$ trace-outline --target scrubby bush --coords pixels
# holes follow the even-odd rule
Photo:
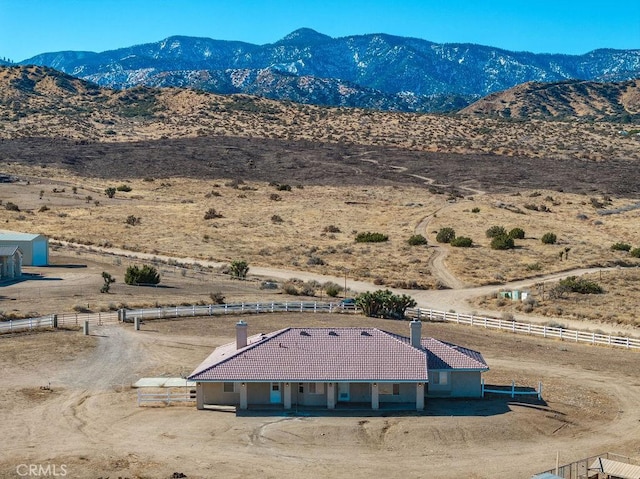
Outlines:
[[[109,187],[105,189],[105,195],[109,197],[109,198],[113,198],[115,196],[116,192],[116,188],[112,187]]]
[[[207,220],[214,219],[223,217],[223,215],[221,214],[213,208],[209,208],[205,214],[203,219]]]
[[[140,268],[140,267],[134,265],[127,268],[124,279],[126,284],[131,285],[149,284],[154,285],[160,283],[160,276],[155,267],[145,265]]]
[[[361,243],[369,243],[384,242],[388,241],[388,236],[384,234],[375,232],[365,232],[357,234],[355,241]]]
[[[277,224],[279,224],[283,222],[283,219],[278,215],[272,215],[271,219],[272,223]]]
[[[277,186],[277,190],[280,191],[291,191],[291,186],[287,184],[281,184]]]
[[[640,247],[636,248],[633,248],[630,252],[630,256],[636,258],[640,258]]]
[[[427,244],[427,240],[423,235],[419,234],[416,234],[411,236],[408,240],[408,244],[412,246],[425,245]]]
[[[389,290],[378,290],[372,293],[370,292],[361,293],[355,298],[356,304],[363,312],[366,316],[399,319],[403,319],[405,315],[406,309],[416,306],[416,301],[408,295],[395,295]]]
[[[541,239],[542,243],[547,244],[555,244],[557,240],[557,236],[554,233],[548,232],[543,235]]]
[[[7,202],[5,205],[5,209],[9,211],[14,211],[19,212],[20,210],[17,204],[16,204],[12,202]]]
[[[248,275],[249,267],[247,262],[243,260],[234,260],[229,267],[230,271],[232,277],[240,279],[244,279]]]
[[[221,291],[214,291],[216,292],[211,292],[209,296],[213,304],[224,304],[225,302],[225,297],[222,293]]]
[[[503,236],[498,236],[493,238],[490,245],[491,248],[497,250],[504,250],[516,248],[515,247],[514,239],[506,235],[501,235]]]
[[[118,191],[124,192],[128,192],[132,191],[132,187],[126,184],[122,184],[115,189]]]
[[[474,213],[478,213],[480,212],[480,208],[479,207],[476,207],[472,208],[471,212]]]
[[[571,276],[559,281],[558,287],[559,287],[567,291],[583,294],[600,294],[604,293],[604,289],[597,283],[593,281],[583,278],[578,278],[575,276]]]
[[[454,229],[449,227],[442,227],[438,232],[436,236],[436,241],[440,243],[449,243],[455,238],[456,234]]]
[[[618,251],[627,251],[627,252],[631,250],[631,245],[626,243],[617,242],[611,246],[611,250]]]
[[[141,220],[142,219],[133,215],[129,215],[125,221],[126,224],[133,226],[140,224]]]
[[[330,233],[339,233],[341,232],[340,228],[334,225],[328,225],[323,228],[323,232]]]
[[[471,238],[467,237],[456,237],[450,242],[451,246],[456,247],[462,247],[467,248],[472,246],[473,242]]]
[[[324,286],[325,293],[330,297],[337,297],[340,292],[342,289],[340,286],[335,283],[331,282],[327,282]]]
[[[507,236],[507,234],[506,229],[502,226],[493,226],[486,230],[486,237],[489,238],[495,238],[501,236]]]
[[[508,236],[513,239],[524,239],[525,237],[525,232],[522,228],[516,227],[509,231]]]

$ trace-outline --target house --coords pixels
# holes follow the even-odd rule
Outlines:
[[[188,379],[196,382],[198,410],[211,405],[230,405],[245,409],[251,406],[277,405],[289,410],[294,406],[313,406],[331,409],[355,403],[364,404],[374,410],[387,407],[424,410],[425,397],[438,396],[461,397],[481,397],[481,375],[488,367],[481,354],[475,351],[431,338],[421,338],[422,322],[415,320],[410,323],[410,336],[406,337],[374,328],[287,328],[272,332],[248,336],[246,323],[242,320],[236,324],[236,341],[219,347],[195,369]]]
[[[22,275],[22,269],[23,255],[21,249],[17,246],[0,246],[0,281],[3,281],[18,278]]]
[[[49,261],[48,238],[42,235],[16,232],[4,231],[0,233],[0,246],[18,246],[23,254],[23,266],[47,266]]]

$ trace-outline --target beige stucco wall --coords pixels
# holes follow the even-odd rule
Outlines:
[[[481,397],[481,371],[449,371],[449,379],[447,384],[435,384],[434,375],[440,371],[429,371],[429,383],[427,387],[428,395],[458,397]]]

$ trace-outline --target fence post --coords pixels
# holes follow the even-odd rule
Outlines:
[[[576,330],[575,333],[575,342],[578,342],[579,338],[578,330]]]
[[[56,314],[53,314],[52,317],[52,327],[55,329],[59,328],[58,327],[58,318]]]
[[[317,302],[314,302],[314,313],[317,312]]]
[[[141,392],[139,388],[137,391],[137,403],[138,407],[140,407],[141,401]]]
[[[484,399],[485,395],[485,381],[483,377],[481,380],[481,388],[482,396]]]
[[[472,315],[470,315],[470,325],[473,326],[474,326],[474,316]]]
[[[225,303],[224,308],[224,313],[227,314],[228,312],[228,304]]]
[[[594,345],[595,343],[595,333],[592,333],[592,339],[591,344]]]
[[[515,380],[512,380],[512,390],[511,397],[512,399],[515,398]]]
[[[560,328],[560,339],[562,342],[563,338],[563,328]]]
[[[433,318],[432,317],[432,313],[433,315],[432,309],[429,309],[429,320],[430,322]]]
[[[85,320],[83,326],[83,334],[85,335],[89,335],[89,321],[87,320]]]
[[[300,301],[300,312],[303,312],[303,303],[304,302]]]
[[[630,340],[628,336],[626,339],[626,348],[629,349],[630,347]]]
[[[459,324],[460,322],[459,313],[456,313],[456,323]]]
[[[538,388],[538,400],[541,400],[542,392],[542,383],[543,382],[539,381]]]
[[[546,338],[547,336],[547,331],[546,326],[543,326],[543,337]]]

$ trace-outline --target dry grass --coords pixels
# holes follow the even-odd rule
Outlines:
[[[175,178],[154,181],[130,180],[131,192],[117,192],[115,198],[109,199],[102,193],[107,185],[120,183],[72,176],[63,171],[43,170],[12,166],[9,170],[23,175],[30,174],[30,183],[16,183],[3,186],[2,199],[20,204],[21,213],[0,209],[0,220],[6,229],[44,233],[53,238],[91,245],[109,246],[153,254],[227,262],[242,258],[254,266],[269,266],[341,276],[348,270],[349,278],[375,282],[381,287],[415,284],[432,289],[436,283],[427,263],[435,250],[430,246],[409,246],[406,241],[414,232],[423,234],[435,245],[435,231],[444,226],[452,226],[459,236],[470,236],[478,246],[472,248],[449,248],[447,267],[467,285],[478,285],[503,282],[587,266],[622,263],[640,264],[626,253],[611,251],[610,246],[619,241],[637,245],[638,210],[607,216],[597,215],[587,196],[543,191],[536,192],[524,191],[518,195],[485,194],[448,203],[442,195],[432,195],[418,188],[308,186],[279,192],[274,185],[254,182],[233,186],[227,180],[209,181]],[[518,248],[510,251],[491,250],[485,231],[490,225],[503,225],[507,230],[519,226],[526,231],[526,239],[516,241]],[[621,302],[619,296],[608,294],[591,306],[607,310],[597,318],[615,322],[634,322],[629,302]],[[354,243],[355,233],[365,231],[388,233],[390,240],[384,243]],[[620,280],[618,284],[604,287],[632,300],[638,296],[633,281]],[[581,317],[588,308],[570,301],[560,307],[563,314]],[[558,234],[558,245],[543,245],[539,239],[547,230]],[[523,206],[531,203],[547,205],[551,212],[530,211]],[[539,313],[553,315],[558,304],[542,304]],[[223,217],[205,221],[204,213],[214,207]],[[199,289],[191,301],[207,301],[208,291]],[[613,199],[610,208],[628,205],[631,200]],[[125,222],[129,214],[141,219],[139,225],[131,226]],[[559,260],[559,253],[570,247],[569,259]],[[99,200],[99,206],[84,199],[88,194]],[[37,212],[43,203],[49,207],[49,211]],[[340,232],[325,232],[330,225]],[[280,201],[271,200],[272,194],[279,194]],[[282,222],[270,221],[275,214]],[[481,209],[477,214],[470,211],[475,207]],[[139,303],[132,297],[125,302]],[[152,296],[142,303],[154,302]],[[181,303],[176,296],[169,301]]]

